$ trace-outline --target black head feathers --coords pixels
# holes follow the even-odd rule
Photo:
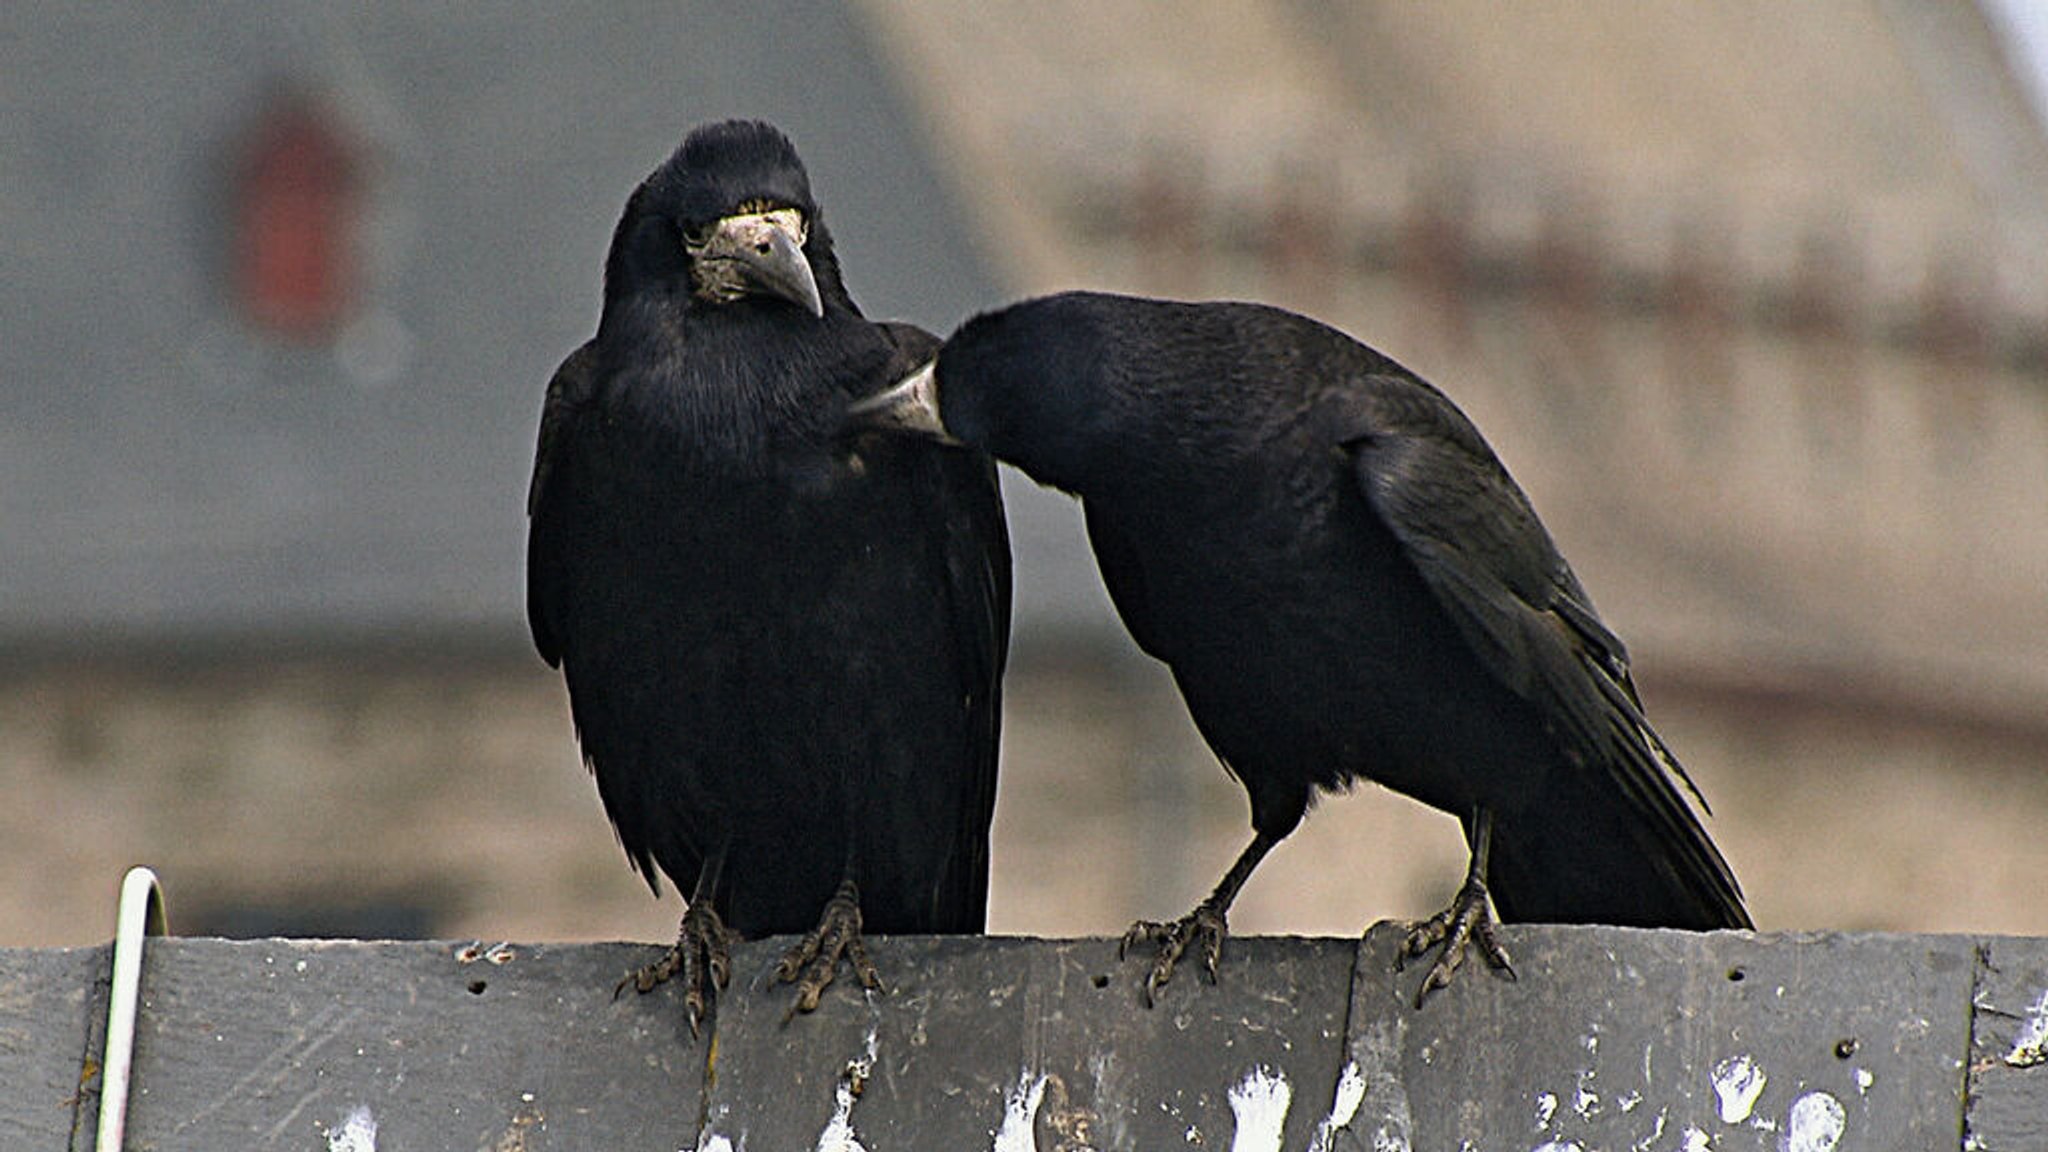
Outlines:
[[[737,212],[783,207],[799,208],[808,219],[817,213],[804,165],[790,141],[775,127],[763,121],[731,120],[701,126],[691,131],[676,152],[647,180],[647,194],[655,207],[689,224],[698,224]]]

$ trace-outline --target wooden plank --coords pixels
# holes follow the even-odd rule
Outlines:
[[[690,1045],[679,1007],[665,996],[611,998],[618,976],[653,954],[652,949],[619,945],[498,947],[441,943],[382,943],[168,939],[149,943],[129,1127],[130,1147],[171,1149],[360,1148],[518,1148],[547,1146],[674,1150],[690,1146],[696,1131],[704,1048]]]
[[[1992,938],[1980,942],[1977,986],[1974,999],[1965,1147],[1983,1152],[2023,1152],[2048,1148],[2048,940],[2033,938]]]
[[[1150,1010],[1139,1002],[1140,960],[1118,963],[1112,941],[887,937],[870,942],[890,988],[872,997],[841,983],[813,1016],[784,1020],[791,992],[771,976],[786,939],[739,945],[733,983],[703,1038],[690,1035],[675,988],[612,999],[616,979],[659,953],[654,946],[152,940],[145,966],[130,1148],[567,1148],[701,1152],[1231,1148],[1240,1152],[1426,1149],[1680,1152],[1888,1148],[2048,1149],[2048,940],[1876,935],[1700,934],[1541,926],[1506,929],[1520,981],[1472,968],[1418,1011],[1411,1002],[1422,972],[1391,967],[1400,930],[1380,924],[1363,941],[1248,938],[1229,942],[1219,986],[1185,971]],[[90,1146],[107,949],[0,952],[0,1149],[34,1152]]]
[[[1419,1011],[1411,1004],[1420,972],[1391,973],[1401,929],[1376,924],[1360,948],[1349,1050],[1362,1104],[1336,1146],[1369,1149],[1539,1148],[1543,1149],[1754,1150],[1958,1147],[1975,950],[1967,937],[1648,932],[1610,928],[1522,927],[1503,931],[1521,979],[1511,984],[1480,967],[1465,972]]]
[[[86,1088],[99,1069],[85,1062],[89,1035],[104,1028],[102,1015],[108,982],[110,952],[108,947],[46,950],[0,949],[0,1089],[0,1149],[56,1152],[73,1146],[74,1128],[83,1127],[83,1145],[90,1145],[97,1098]]]
[[[789,990],[772,984],[773,950],[750,944],[735,955],[747,986],[721,1003],[714,1087],[699,1152],[728,1148],[992,1149],[1241,1147],[1304,1148],[1336,1083],[1355,941],[1255,938],[1231,941],[1216,987],[1188,969],[1147,1010],[1138,996],[1139,961],[1118,964],[1114,940],[910,939],[876,941],[873,952],[892,988],[873,997],[834,987],[814,1017],[783,1023]],[[1270,1135],[1240,1140],[1240,1125]]]

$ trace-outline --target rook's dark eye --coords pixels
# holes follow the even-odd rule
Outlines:
[[[681,229],[684,242],[688,247],[695,248],[701,247],[708,241],[711,229],[708,225],[696,224],[684,224]]]

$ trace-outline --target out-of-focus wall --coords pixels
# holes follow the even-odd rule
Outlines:
[[[500,652],[468,658],[406,656],[53,665],[0,678],[0,937],[10,945],[78,945],[108,938],[121,870],[148,861],[166,881],[172,929],[188,933],[668,940],[682,907],[672,891],[659,903],[629,870],[573,749],[560,678],[521,654]],[[2048,933],[2035,842],[2048,808],[2039,732],[1950,734],[1915,718],[1772,701],[1732,709],[1723,697],[1646,682],[1652,713],[1715,806],[1712,826],[1767,928]],[[1179,915],[1205,894],[1249,836],[1242,793],[1201,746],[1163,678],[1136,659],[1064,651],[1025,658],[1009,682],[1004,766],[996,822],[991,930],[1027,934],[1118,934],[1133,918]],[[1231,920],[1237,932],[1349,934],[1378,919],[1424,917],[1446,902],[1463,873],[1463,846],[1453,820],[1376,787],[1324,802],[1254,876]]]

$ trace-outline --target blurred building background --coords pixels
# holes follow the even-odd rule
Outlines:
[[[1715,805],[1713,825],[1766,927],[2048,932],[2048,418],[2048,145],[2012,44],[2012,9],[1872,0],[1797,5],[1394,3],[865,0],[863,4],[613,5],[598,13],[230,3],[177,13],[94,2],[0,17],[0,819],[0,945],[101,941],[122,867],[157,865],[180,932],[667,939],[680,906],[651,900],[626,868],[573,748],[561,682],[530,653],[523,622],[523,500],[542,388],[557,362],[594,329],[604,245],[626,195],[696,121],[742,113],[777,120],[802,148],[863,307],[940,329],[1014,296],[1069,286],[1268,300],[1330,320],[1438,382],[1486,429],[1634,654],[1651,713]],[[1248,835],[1242,795],[1201,747],[1163,673],[1129,646],[1097,587],[1076,511],[1011,473],[1020,590],[995,853],[994,929],[1035,934],[1116,933],[1133,917],[1177,914],[1205,893]],[[1454,823],[1379,788],[1326,802],[1254,878],[1232,920],[1238,932],[1344,933],[1439,907],[1464,863]]]

